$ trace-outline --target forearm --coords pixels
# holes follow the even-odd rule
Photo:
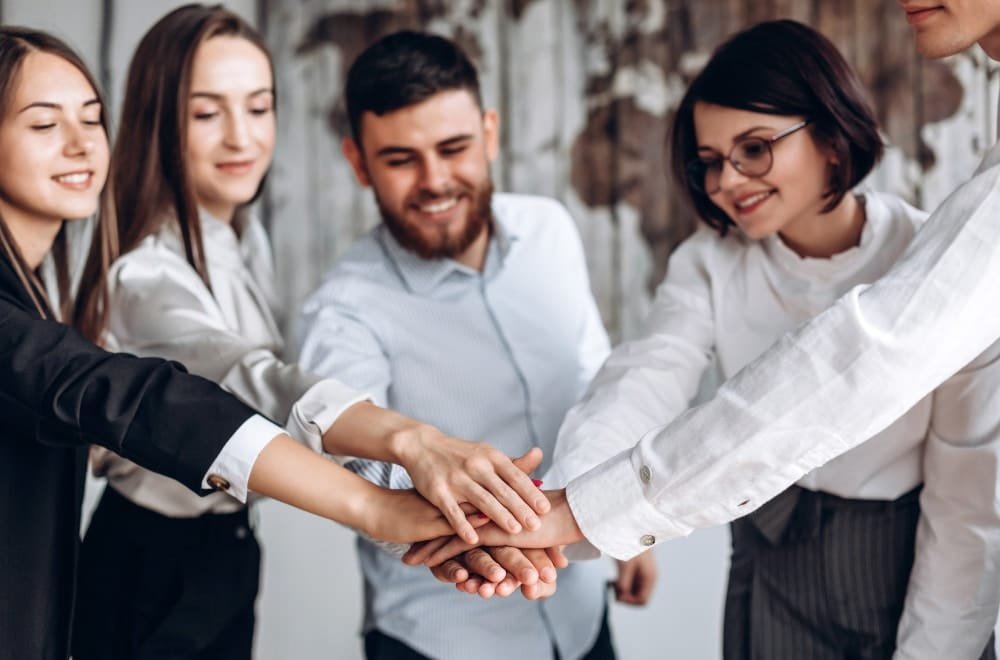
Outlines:
[[[367,531],[365,515],[367,498],[377,495],[377,487],[338,465],[318,456],[286,435],[278,435],[259,454],[250,474],[249,489],[295,507],[341,523],[349,527]]]
[[[426,435],[435,432],[434,428],[388,409],[382,408],[366,400],[354,404],[345,409],[323,435],[323,448],[327,453],[359,457],[403,465],[416,449],[416,443]]]

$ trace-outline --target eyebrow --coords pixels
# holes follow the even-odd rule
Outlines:
[[[382,148],[375,153],[376,157],[410,154],[414,153],[418,150],[409,147],[395,146],[390,145]],[[463,134],[450,137],[435,144],[436,148],[446,147],[470,140],[474,137],[472,134]]]
[[[39,101],[27,105],[19,110],[18,115],[32,108],[43,108],[61,110],[63,106],[60,104],[52,102]],[[100,104],[100,100],[95,97],[83,103],[81,107],[87,107]]]
[[[761,130],[778,130],[773,127],[760,125],[762,126],[756,126],[749,128],[733,137],[733,142],[739,141],[739,140],[749,136],[756,131]],[[706,145],[700,145],[697,147],[697,151],[708,150],[718,153],[714,148]]]
[[[225,95],[223,94],[204,91],[195,91],[190,94],[191,98],[207,98],[211,100],[221,101],[225,99]],[[273,94],[273,88],[268,87],[258,89],[247,94],[247,98],[251,98],[263,94]]]

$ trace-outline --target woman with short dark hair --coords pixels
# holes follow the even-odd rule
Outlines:
[[[883,152],[876,121],[860,81],[828,39],[802,24],[785,20],[758,24],[723,43],[690,86],[677,111],[671,139],[673,177],[705,225],[675,250],[641,337],[618,347],[595,379],[583,402],[569,414],[560,434],[576,440],[557,447],[554,460],[572,478],[687,410],[704,372],[715,362],[725,379],[737,373],[785,333],[823,311],[847,291],[877,280],[905,251],[926,215],[891,195],[856,189]],[[732,525],[732,557],[725,611],[724,658],[778,660],[913,657],[995,657],[990,636],[996,611],[996,588],[980,593],[979,584],[995,584],[1000,576],[991,560],[1000,550],[1000,521],[989,497],[978,497],[976,488],[955,488],[961,473],[972,475],[996,455],[990,448],[1000,425],[1000,409],[974,406],[975,392],[994,391],[1000,384],[1000,360],[995,349],[952,378],[880,434],[805,476],[794,486]],[[648,483],[653,477],[645,465],[639,478]],[[824,433],[823,420],[817,418],[815,433]],[[767,460],[747,453],[746,462]],[[939,603],[956,604],[944,614]]]

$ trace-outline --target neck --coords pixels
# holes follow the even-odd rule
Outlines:
[[[458,262],[468,267],[481,272],[484,266],[491,233],[487,224],[469,247],[453,259]]]
[[[817,213],[813,217],[800,219],[778,233],[783,242],[802,258],[828,258],[858,245],[865,222],[864,208],[852,194],[848,193],[831,212],[823,214]]]
[[[999,25],[982,38],[977,42],[990,58],[994,60],[1000,60],[1000,25]]]
[[[51,250],[54,241],[63,223],[62,219],[27,218],[4,204],[0,204],[0,214],[7,226],[13,239],[27,266],[32,270],[37,269]]]

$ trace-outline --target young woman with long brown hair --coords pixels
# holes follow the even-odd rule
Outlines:
[[[377,538],[405,543],[452,527],[438,510],[414,493],[383,491],[301,446],[245,404],[212,383],[162,359],[109,353],[94,345],[103,330],[105,274],[117,248],[114,218],[104,186],[109,164],[105,110],[98,88],[80,58],[59,39],[31,29],[0,26],[0,429],[0,529],[5,530],[0,557],[0,659],[65,660],[69,654],[81,501],[87,444],[101,444],[149,468],[172,476],[197,493],[221,488],[242,499],[249,489],[357,528]],[[92,216],[100,206],[95,243],[82,275],[79,296],[74,297],[62,234],[65,220]],[[368,403],[357,403],[339,417],[331,434],[376,438],[398,421]],[[40,273],[47,258],[55,261],[56,285],[50,292]],[[400,424],[398,438],[405,439],[408,428]]]
[[[122,350],[177,359],[196,373],[214,380],[287,427],[312,449],[347,455],[380,453],[411,471],[418,489],[467,525],[457,502],[467,500],[507,525],[534,524],[538,518],[526,502],[542,502],[530,480],[508,458],[482,445],[445,436],[437,430],[377,408],[383,427],[410,429],[409,441],[371,431],[334,435],[329,432],[342,411],[365,396],[282,361],[271,253],[262,226],[245,207],[256,197],[270,162],[275,140],[275,97],[273,68],[263,38],[239,16],[220,7],[191,4],[167,14],[143,36],[131,61],[112,169],[122,254],[110,271],[109,341]],[[79,627],[73,654],[80,660],[141,657],[156,651],[182,657],[250,657],[260,555],[244,504],[223,493],[196,499],[169,480],[105,451],[98,451],[95,465],[109,482],[83,545]],[[128,562],[108,561],[109,551],[116,548]]]

